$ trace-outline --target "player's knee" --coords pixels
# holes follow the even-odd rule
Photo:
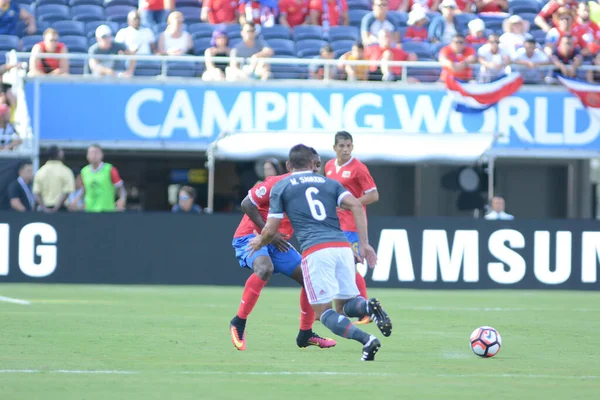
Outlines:
[[[267,282],[272,276],[274,268],[271,262],[265,260],[261,260],[257,259],[253,265],[253,270],[256,275],[261,279]]]

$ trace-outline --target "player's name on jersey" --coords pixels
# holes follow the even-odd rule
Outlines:
[[[292,185],[302,184],[307,183],[325,183],[325,178],[318,176],[300,176],[302,177],[295,178],[291,178],[291,181]]]

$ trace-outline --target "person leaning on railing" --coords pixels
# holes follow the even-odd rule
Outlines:
[[[108,25],[100,25],[95,32],[97,42],[90,47],[88,52],[90,56],[89,63],[90,68],[94,76],[116,76],[131,77],[135,71],[136,60],[129,60],[126,72],[121,73],[115,72],[115,60],[109,59],[98,59],[93,56],[100,55],[112,55],[123,54],[128,55],[132,54],[125,45],[114,41],[112,31]]]
[[[229,62],[223,61],[217,61],[213,60],[213,57],[229,57],[231,50],[229,47],[229,39],[227,34],[224,29],[220,28],[214,31],[210,42],[211,47],[207,49],[204,54],[205,56],[205,62],[206,70],[201,77],[205,81],[221,81],[225,80],[225,71]]]
[[[442,66],[442,72],[440,78],[441,81],[445,81],[447,75],[451,75],[457,79],[465,81],[469,81],[473,78],[471,65],[476,62],[476,53],[474,49],[466,44],[465,36],[456,34],[451,43],[440,50],[439,57],[439,61]]]
[[[184,15],[178,11],[174,11],[169,16],[167,20],[168,24],[164,32],[159,36],[158,45],[158,53],[163,55],[182,56],[190,53],[193,49],[193,40],[191,35],[183,29],[184,21]]]
[[[46,57],[42,58],[39,57],[40,54],[68,54],[68,49],[63,43],[59,42],[59,35],[57,31],[52,28],[49,28],[44,31],[43,40],[32,47],[29,65],[29,76],[50,75],[64,75],[69,73],[69,60],[66,58],[59,59]]]
[[[242,40],[233,49],[230,54],[232,58],[229,66],[226,70],[226,77],[228,81],[244,80],[249,78],[265,80],[269,79],[271,75],[269,65],[261,60],[263,58],[268,58],[273,56],[274,52],[261,37],[257,37],[255,25],[252,23],[247,23],[243,25],[241,32]],[[250,59],[250,64],[240,67],[237,57]]]
[[[537,48],[537,43],[533,37],[529,37],[525,42],[524,47],[517,49],[513,58],[513,63],[519,66],[518,70],[521,74],[525,83],[541,83],[543,79],[543,71],[539,68],[551,64],[550,60],[543,51]]]

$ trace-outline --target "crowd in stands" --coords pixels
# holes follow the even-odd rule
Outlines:
[[[596,1],[548,0],[129,0],[0,0],[0,54],[13,49],[31,53],[28,72],[32,75],[84,73],[84,60],[40,58],[41,53],[88,53],[90,73],[97,76],[155,76],[165,72],[161,63],[152,61],[110,61],[92,56],[112,54],[161,55],[171,56],[198,55],[207,57],[203,64],[168,62],[166,68],[167,75],[192,77],[197,76],[207,80],[226,80],[292,78],[367,80],[401,80],[402,68],[388,65],[388,61],[440,61],[442,68],[407,68],[409,81],[436,81],[448,74],[464,79],[490,80],[514,68],[523,72],[527,84],[552,81],[550,69],[558,70],[565,75],[598,81],[600,74],[578,70],[581,64],[600,65],[600,28],[591,19],[590,7],[600,14],[600,7]],[[309,66],[267,64],[262,59],[271,58],[317,58],[340,61],[332,68],[317,63]],[[347,60],[379,61],[365,66],[349,66]],[[228,63],[219,58],[228,56],[238,58]]]

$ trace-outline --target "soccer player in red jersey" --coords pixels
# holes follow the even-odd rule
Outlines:
[[[376,185],[366,166],[357,159],[352,156],[353,146],[353,139],[350,133],[344,131],[336,132],[334,144],[334,149],[336,153],[336,159],[329,160],[325,167],[325,171],[326,177],[338,181],[355,197],[362,203],[366,210],[366,205],[374,203],[378,201],[379,197]],[[358,254],[358,233],[352,213],[346,210],[338,209],[338,214],[341,229],[345,234],[355,253]],[[356,283],[362,297],[368,300],[366,282],[362,276],[357,270],[356,277]],[[370,322],[369,316],[362,319],[354,323],[358,324],[366,324]]]
[[[311,330],[316,317],[307,297],[300,265],[302,257],[287,241],[293,234],[293,227],[286,216],[282,221],[275,239],[272,243],[255,252],[249,247],[250,240],[255,237],[255,232],[260,233],[265,225],[270,204],[270,191],[274,185],[289,174],[269,177],[256,185],[250,190],[248,195],[242,202],[242,208],[245,214],[236,231],[232,242],[240,267],[252,269],[253,273],[246,282],[240,305],[236,316],[231,320],[230,331],[232,342],[237,350],[246,350],[245,332],[246,320],[257,302],[261,292],[273,273],[281,273],[297,281],[302,287],[300,298],[301,313],[300,320],[300,330],[296,340],[298,347],[317,346],[321,348],[329,348],[337,345],[334,340],[321,337]],[[321,160],[318,154],[314,151],[316,165],[320,169]]]

